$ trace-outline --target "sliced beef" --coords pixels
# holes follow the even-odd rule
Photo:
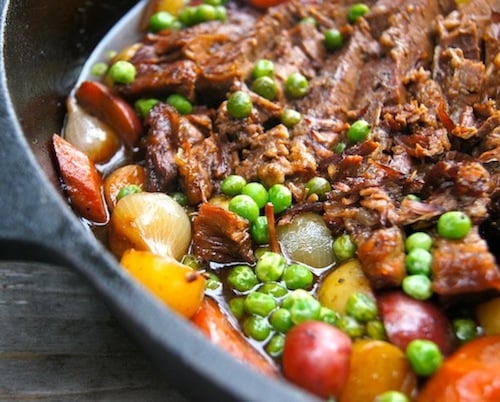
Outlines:
[[[150,112],[145,122],[148,129],[148,133],[143,143],[145,151],[145,161],[147,177],[145,188],[148,191],[160,191],[162,192],[174,189],[177,183],[178,170],[174,160],[178,145],[178,140],[177,135],[179,124],[179,115],[174,108],[165,104],[157,104]]]
[[[254,259],[251,240],[248,229],[249,225],[247,220],[238,216],[238,215],[223,208],[208,203],[204,203],[200,205],[198,213],[193,222],[193,231],[192,252],[199,258],[204,261],[227,262],[232,262],[239,261],[253,263]]]
[[[404,233],[416,230],[432,231],[439,216],[447,210],[464,210],[481,231],[474,230],[464,241],[435,240],[435,291],[443,296],[498,289],[498,268],[480,235],[487,236],[490,250],[500,232],[500,172],[499,57],[500,19],[493,0],[473,0],[456,8],[453,0],[370,1],[371,12],[353,24],[346,19],[346,9],[353,1],[321,0],[291,0],[265,10],[228,5],[228,21],[203,23],[178,31],[147,35],[131,60],[137,66],[138,76],[133,85],[115,85],[114,90],[132,99],[144,96],[166,97],[170,92],[180,92],[194,103],[194,114],[183,117],[165,103],[155,106],[146,120],[147,134],[143,140],[148,189],[156,191],[184,190],[192,206],[201,205],[195,220],[193,251],[204,261],[254,261],[246,220],[206,202],[220,191],[220,183],[228,174],[240,174],[248,181],[259,181],[268,187],[283,182],[291,189],[296,202],[294,210],[320,210],[334,237],[348,232],[354,240],[363,269],[376,289],[399,286],[404,275]],[[256,60],[273,59],[278,95],[272,102],[253,92],[251,70]],[[254,105],[250,116],[235,120],[227,111],[227,95],[238,89],[248,93]],[[298,71],[308,77],[309,93],[301,99],[288,99],[283,86],[289,74]],[[332,189],[323,201],[305,197],[305,182],[317,175],[329,179]],[[346,133],[354,120],[364,118],[372,126],[367,140],[351,142]],[[342,48],[330,52],[324,45],[324,29],[337,28],[345,35]],[[281,112],[290,107],[302,113],[302,120],[292,128],[281,124]],[[317,24],[301,24],[304,17],[314,17]],[[463,262],[472,272],[469,277],[460,266]],[[418,195],[419,201],[407,195]]]
[[[474,227],[463,241],[449,240],[441,238],[436,238],[434,242],[432,267],[433,277],[433,289],[437,294],[449,296],[454,295],[482,292],[492,290],[500,291],[500,273],[499,268],[493,256],[488,250],[486,242],[479,236],[477,227]]]
[[[372,234],[369,239],[358,246],[358,256],[363,270],[369,279],[372,286],[376,289],[381,289],[399,286],[406,275],[406,270],[404,261],[405,257],[404,246],[404,239],[401,231],[397,226],[385,229],[379,229]]]

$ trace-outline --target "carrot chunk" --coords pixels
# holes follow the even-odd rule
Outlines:
[[[109,217],[102,193],[102,179],[93,162],[89,159],[87,155],[79,150],[59,135],[54,134],[52,138],[53,145],[61,176],[64,182],[67,195],[73,208],[83,217],[97,223],[106,223]]]

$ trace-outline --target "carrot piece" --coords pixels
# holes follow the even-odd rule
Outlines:
[[[79,150],[59,135],[54,134],[52,138],[53,145],[61,176],[64,182],[66,191],[70,200],[72,207],[81,215],[85,218],[97,223],[106,223],[109,217],[104,200],[102,192],[102,179],[93,162],[89,159],[87,155]]]
[[[264,374],[276,377],[278,374],[276,367],[253,347],[233,326],[226,315],[222,311],[219,307],[216,301],[206,296],[200,308],[191,320],[212,342],[225,350],[237,359],[245,363],[248,363]]]
[[[143,189],[146,179],[146,171],[142,166],[136,164],[126,165],[119,168],[114,171],[104,179],[104,193],[107,204],[111,211],[116,205],[119,191],[124,187],[131,184],[139,185]]]
[[[108,87],[100,83],[92,81],[83,81],[76,91],[75,96],[78,102],[85,110],[112,127],[123,140],[127,146],[132,147],[137,141],[143,131],[142,124],[134,109],[120,97],[114,95]]]

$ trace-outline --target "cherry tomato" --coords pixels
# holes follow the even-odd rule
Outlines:
[[[254,6],[261,8],[265,8],[275,6],[287,0],[250,0],[250,4],[251,4]]]
[[[349,337],[341,331],[331,325],[317,321],[307,321],[292,328],[287,334],[282,357],[283,371],[286,378],[301,387],[323,398],[338,397],[347,380],[352,348],[352,343]]]
[[[349,376],[340,398],[340,402],[374,401],[377,396],[387,391],[399,391],[405,394],[409,397],[415,392],[417,384],[417,379],[403,351],[391,343],[385,341],[364,339],[354,342],[351,355]]]
[[[500,401],[500,335],[494,335],[477,338],[463,345],[445,361],[439,370],[425,385],[416,402],[493,402]]]

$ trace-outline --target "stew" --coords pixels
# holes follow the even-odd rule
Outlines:
[[[144,10],[138,41],[122,49],[110,49],[68,99],[68,117],[60,135],[53,136],[53,147],[64,188],[71,206],[105,243],[132,276],[229,353],[269,376],[283,377],[318,396],[343,402],[450,401],[495,401],[500,399],[500,278],[498,244],[500,229],[500,11],[492,0],[451,1],[415,0],[353,2],[334,0],[248,1],[207,0],[190,2],[150,0]]]

